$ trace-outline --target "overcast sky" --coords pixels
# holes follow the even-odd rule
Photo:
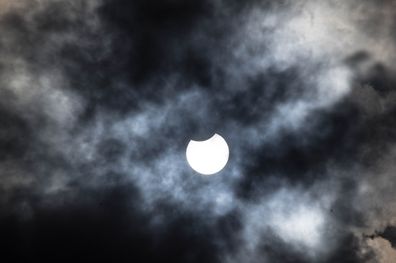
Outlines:
[[[96,262],[271,263],[396,263],[396,10],[396,2],[391,0],[245,0],[0,0],[0,262],[7,262]],[[189,141],[207,139],[215,133],[222,134],[230,149],[230,159],[224,170],[212,176],[202,176],[192,170],[186,161],[185,150]]]

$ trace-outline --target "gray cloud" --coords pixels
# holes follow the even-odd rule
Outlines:
[[[1,1],[0,26],[0,112],[1,228],[11,229],[8,236],[14,236],[12,225],[24,230],[14,246],[28,251],[34,259],[42,259],[41,246],[55,247],[54,253],[69,247],[75,255],[92,255],[95,245],[89,245],[87,251],[74,250],[73,242],[80,237],[67,234],[82,229],[80,234],[87,243],[105,247],[96,256],[111,259],[114,252],[124,259],[142,257],[154,261],[164,258],[179,262],[389,262],[395,252],[386,236],[378,237],[387,227],[395,225],[394,171],[394,65],[395,43],[393,2],[351,1],[346,3],[306,1],[248,1],[244,4],[233,1],[163,1],[91,1],[64,1]],[[202,177],[194,173],[185,162],[185,147],[190,139],[206,137],[215,132],[221,133],[230,145],[231,159],[225,170],[213,177]],[[30,229],[58,232],[66,241],[52,244],[53,238]],[[103,236],[106,232],[121,245],[114,249]],[[35,246],[23,245],[34,241],[39,245]]]

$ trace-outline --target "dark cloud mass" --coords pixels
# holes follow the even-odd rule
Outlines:
[[[339,262],[396,263],[396,146],[396,37],[396,3],[392,1],[341,1],[203,0],[75,0],[0,0],[0,262],[103,262],[330,263]],[[225,169],[213,176],[200,176],[189,167],[185,158],[185,148],[190,139],[203,140],[218,132],[226,139],[230,148],[230,159]]]

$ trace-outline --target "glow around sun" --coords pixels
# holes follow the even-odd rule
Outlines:
[[[226,165],[228,161],[229,157],[229,148],[226,142],[223,137],[215,133],[212,137],[207,140],[203,141],[197,141],[191,140],[188,145],[186,151],[186,157],[188,162],[192,169],[201,174],[206,175],[211,175],[220,172]]]

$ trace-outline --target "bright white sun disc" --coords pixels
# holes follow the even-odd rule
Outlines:
[[[186,157],[188,162],[192,169],[201,174],[205,175],[209,175],[214,174],[220,171],[224,168],[228,161],[229,157],[229,149],[227,144],[223,137],[215,133],[212,137],[207,140],[203,141],[197,141],[191,140],[188,145],[186,151]]]

